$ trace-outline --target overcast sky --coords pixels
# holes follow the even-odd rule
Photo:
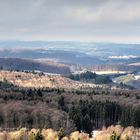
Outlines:
[[[64,41],[68,40],[89,41],[97,41],[120,42],[140,42],[140,0],[0,0],[0,40],[60,40]]]

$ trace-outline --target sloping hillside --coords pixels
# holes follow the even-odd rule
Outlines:
[[[140,75],[138,74],[127,74],[127,75],[116,77],[118,78],[114,78],[114,82],[118,83],[122,83],[126,85],[128,85],[135,88],[140,89]]]
[[[61,76],[62,75],[43,75],[30,73],[20,72],[10,71],[12,72],[8,71],[0,71],[0,80],[3,81],[5,79],[11,83],[13,83],[13,84],[21,87],[38,88],[48,87],[53,88],[72,88],[76,89],[82,87],[89,87],[87,86],[95,87],[95,85],[93,84],[88,84],[80,82],[77,82]]]
[[[67,74],[71,72],[70,71],[69,67],[68,67],[65,65],[51,62],[47,61],[44,62],[43,60],[43,62],[35,60],[27,59],[11,58],[0,58],[0,67],[4,68],[3,69],[9,70],[13,69],[11,70],[35,70],[51,73],[63,74]]]

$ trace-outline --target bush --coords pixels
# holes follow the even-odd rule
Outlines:
[[[31,134],[29,136],[29,140],[44,140],[44,138],[42,134],[38,131],[37,133],[31,132]]]
[[[110,140],[120,140],[120,136],[118,135],[113,131],[112,136],[111,134]]]
[[[61,127],[58,133],[59,140],[60,140],[67,135],[66,134],[66,133],[64,129],[62,128]]]

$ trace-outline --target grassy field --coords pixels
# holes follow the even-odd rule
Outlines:
[[[100,75],[105,74],[124,74],[128,72],[125,71],[95,71],[95,73]]]
[[[117,83],[125,83],[126,84],[130,81],[135,79],[135,78],[134,74],[130,74],[122,76],[121,76],[114,79]]]

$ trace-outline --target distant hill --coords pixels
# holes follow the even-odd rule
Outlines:
[[[114,64],[123,63],[127,64],[140,62],[140,44],[126,44],[108,43],[104,43],[84,42],[79,42],[67,41],[69,42],[61,41],[49,41],[51,42],[45,41],[0,41],[0,57],[3,58],[11,58],[32,59],[51,59],[59,61],[57,62],[69,63],[67,64],[89,65],[110,64]]]
[[[29,72],[25,72],[9,71],[1,70],[0,73],[0,81],[5,81],[5,80],[10,83],[19,87],[36,88],[43,88],[47,87],[52,88],[63,88],[67,89],[71,88],[76,89],[83,87],[92,87],[92,88],[96,86],[95,84],[91,84],[75,81],[74,81],[70,79],[60,75],[56,75],[40,74],[37,73],[37,74]]]
[[[43,60],[42,62],[40,61],[28,59],[11,58],[0,58],[0,67],[6,70],[25,70],[36,71],[34,70],[39,71],[41,71],[49,73],[64,74],[69,74],[70,72],[69,66],[68,68],[67,66],[63,64],[59,64],[47,61],[44,62]]]
[[[109,71],[107,70],[114,71],[140,71],[140,65],[132,65],[123,63],[120,63],[116,64],[109,64],[95,65],[90,65],[88,68],[88,70],[95,71]]]

